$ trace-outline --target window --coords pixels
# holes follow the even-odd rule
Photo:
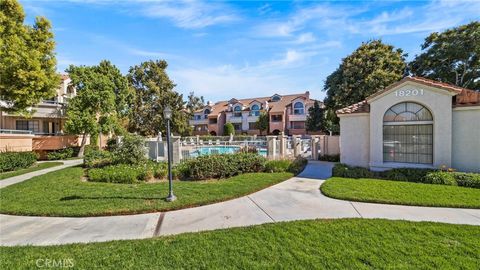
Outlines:
[[[235,105],[234,110],[233,116],[236,117],[241,117],[242,115],[241,110],[242,110],[241,106],[236,106]]]
[[[204,119],[207,119],[209,114],[211,113],[210,109],[205,109],[204,112]]]
[[[292,121],[291,124],[292,129],[305,129],[305,122],[303,121]]]
[[[251,112],[250,114],[254,116],[259,116],[260,114],[260,106],[256,104],[251,107]]]
[[[281,100],[281,96],[277,95],[274,95],[271,99],[271,101],[276,102],[276,101],[280,101]]]
[[[209,120],[209,124],[217,124],[217,118],[210,118]]]
[[[256,122],[253,122],[249,123],[249,130],[257,130],[258,128],[257,127],[257,123]]]
[[[242,125],[239,123],[233,123],[234,128],[237,132],[238,131],[242,130]]]
[[[37,120],[16,120],[16,129],[19,130],[29,130],[35,133],[39,133],[39,121]]]
[[[384,162],[391,162],[412,163],[429,164],[433,164],[433,118],[431,112],[425,107],[419,104],[411,102],[402,102],[391,107],[385,112],[383,120],[383,154]]]
[[[296,115],[303,115],[304,113],[304,106],[302,102],[297,102],[294,104],[294,108],[293,113]]]
[[[281,122],[282,120],[282,115],[272,115],[271,117],[271,121],[274,122]]]
[[[194,115],[194,120],[201,120],[201,115]]]

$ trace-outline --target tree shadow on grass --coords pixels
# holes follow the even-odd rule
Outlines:
[[[136,200],[164,200],[167,198],[165,197],[135,197],[115,196],[109,196],[97,197],[85,196],[71,195],[73,196],[69,196],[63,197],[59,200],[61,201],[65,201],[82,200],[94,200],[113,199],[117,199]]]

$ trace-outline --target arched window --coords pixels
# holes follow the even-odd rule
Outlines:
[[[241,107],[239,106],[235,106],[234,109],[234,111],[241,111]]]
[[[304,106],[302,102],[297,102],[294,104],[294,108],[293,113],[296,115],[303,115],[304,113]]]
[[[276,102],[276,101],[280,101],[281,99],[282,98],[278,95],[274,95],[271,99],[271,101]]]
[[[399,162],[408,163],[433,164],[433,118],[431,113],[425,106],[412,102],[402,102],[390,107],[385,113],[383,119],[383,152],[384,162]]]
[[[238,105],[234,107],[234,117],[241,117],[242,115],[241,110],[242,110],[241,106]]]
[[[251,115],[258,116],[259,116],[260,112],[260,106],[258,104],[254,104],[251,108]]]
[[[204,118],[207,119],[209,114],[211,113],[210,108],[209,110],[208,108],[204,110]]]

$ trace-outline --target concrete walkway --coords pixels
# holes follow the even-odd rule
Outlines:
[[[333,199],[324,196],[320,193],[319,186],[324,182],[314,177],[328,178],[332,164],[324,162],[311,162],[302,174],[279,184],[247,196],[225,202],[198,207],[161,213],[122,216],[75,218],[47,217],[26,217],[6,215],[0,215],[0,243],[5,246],[20,245],[46,245],[82,242],[96,242],[125,239],[137,239],[148,238],[157,236],[260,224],[273,222],[325,218],[381,218],[397,220],[430,221],[460,224],[480,225],[480,210],[472,209],[418,207],[352,202]]]
[[[0,188],[2,188],[27,180],[36,176],[42,175],[51,172],[63,169],[65,168],[79,165],[83,163],[83,159],[77,159],[73,160],[59,160],[65,164],[61,165],[32,172],[0,180]],[[42,163],[44,162],[39,162]]]

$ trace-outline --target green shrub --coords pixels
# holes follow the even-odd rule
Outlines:
[[[303,171],[307,164],[308,164],[308,160],[304,158],[300,157],[297,157],[296,159],[292,161],[288,169],[288,171],[296,175]]]
[[[95,182],[125,183],[129,184],[138,182],[140,180],[147,180],[149,174],[148,170],[146,166],[135,166],[123,164],[107,166],[103,168],[94,168],[88,170],[88,176],[90,181]]]
[[[480,188],[480,174],[478,173],[467,173],[455,172],[453,173],[452,173],[458,185],[459,186],[475,188]]]
[[[70,158],[74,157],[75,150],[71,147],[69,147],[67,148],[50,152],[47,155],[47,159],[50,160],[61,160]],[[77,152],[78,154],[78,151]]]
[[[361,167],[351,167],[344,164],[335,164],[335,165],[332,171],[332,175],[336,177],[355,178],[373,178],[375,177],[375,173],[365,168]]]
[[[2,152],[0,155],[0,172],[3,172],[16,170],[30,167],[37,161],[38,157],[37,153],[31,152]]]
[[[391,180],[395,180],[413,182],[421,182],[419,183],[425,182],[425,179],[426,175],[432,172],[433,172],[437,171],[433,169],[411,168],[397,168],[382,172],[380,174],[380,178],[383,178]]]
[[[293,161],[284,159],[285,160],[271,160],[266,162],[265,165],[265,172],[273,173],[282,172],[287,172],[289,169]]]
[[[439,171],[435,171],[437,172],[431,172],[427,174],[424,178],[423,182],[426,183],[434,184],[451,185],[457,185],[457,183],[454,177],[453,173],[449,172]]]
[[[99,168],[107,166],[112,164],[113,163],[112,156],[111,152],[105,151],[100,150],[92,148],[88,148],[88,150],[86,149],[84,157],[84,166],[88,168]]]
[[[335,162],[339,162],[340,160],[340,156],[339,154],[337,155],[329,155],[319,156],[319,160],[322,161]]]
[[[120,144],[116,146],[113,152],[112,151],[113,157],[113,162],[116,164],[143,164],[147,163],[145,142],[143,138],[138,135],[128,134],[124,136]]]
[[[223,134],[226,136],[229,136],[231,134],[235,134],[235,130],[233,124],[231,123],[226,123],[224,126]]]
[[[260,155],[248,153],[240,153],[236,154],[231,154],[209,155],[201,156],[183,162],[175,168],[176,173],[182,178],[194,180],[198,180],[218,178],[227,178],[242,173],[259,172],[264,171],[266,159]]]

